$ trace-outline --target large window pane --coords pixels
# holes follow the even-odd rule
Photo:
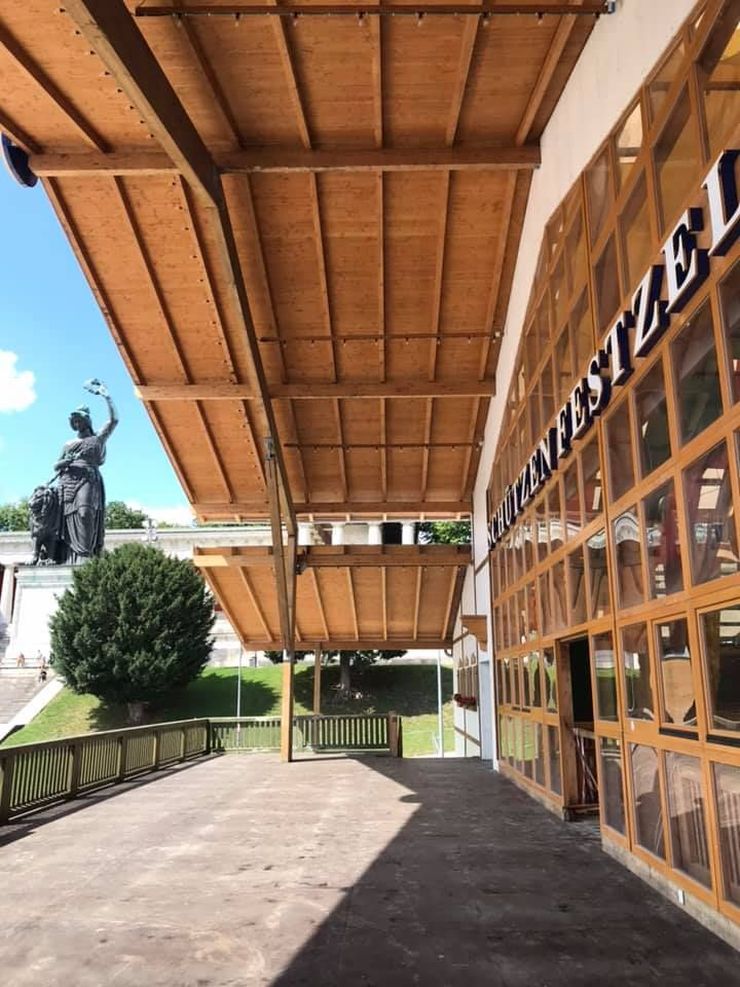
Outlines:
[[[524,664],[525,674],[528,680],[528,685],[527,689],[530,700],[530,705],[535,708],[541,708],[542,704],[542,699],[540,677],[540,656],[538,652],[533,652],[523,658]]]
[[[594,267],[594,284],[596,292],[596,308],[600,333],[606,332],[616,314],[620,300],[620,280],[618,274],[616,241],[614,236],[611,236],[601,254]]]
[[[618,721],[618,709],[615,656],[611,632],[593,636],[592,641],[596,687],[597,717],[602,720]]]
[[[655,146],[654,155],[656,164],[664,230],[675,220],[682,206],[696,183],[697,173],[701,160],[697,144],[696,127],[692,114],[688,89],[684,87]]]
[[[579,548],[568,556],[568,571],[570,606],[570,612],[568,620],[568,625],[576,625],[587,621],[583,549]]]
[[[634,606],[644,601],[644,591],[642,571],[641,535],[639,517],[636,507],[632,507],[614,521],[614,537],[616,549],[616,568],[619,605],[623,608]]]
[[[534,510],[534,524],[536,535],[537,555],[537,559],[540,563],[546,558],[549,550],[549,546],[548,529],[546,511],[546,503],[544,497],[536,503]]]
[[[603,529],[587,540],[587,546],[589,573],[589,602],[591,619],[596,619],[607,615],[610,611],[610,602],[607,563],[606,533]]]
[[[544,367],[540,384],[542,401],[542,424],[543,428],[549,427],[555,414],[555,393],[553,381],[552,366],[552,358],[549,358]]]
[[[629,291],[636,285],[647,269],[653,250],[652,233],[650,225],[649,202],[644,173],[637,182],[627,202],[620,219],[620,223],[626,263],[626,277],[625,290]]]
[[[616,138],[616,148],[618,163],[618,175],[622,186],[628,177],[640,152],[643,140],[643,128],[641,107],[639,101],[629,113],[623,125]]]
[[[703,645],[709,690],[710,726],[715,729],[739,731],[740,727],[740,602],[702,615]]]
[[[544,664],[546,699],[546,709],[550,712],[557,712],[558,707],[557,698],[556,666],[554,652],[551,648],[544,649]]]
[[[723,881],[723,897],[740,907],[740,767],[716,764],[713,767],[715,784]]]
[[[560,762],[560,743],[559,730],[557,726],[547,725],[548,743],[548,759],[549,765],[550,787],[551,791],[558,795],[562,793]]]
[[[631,766],[635,804],[634,809],[635,826],[637,843],[652,854],[664,859],[665,851],[660,776],[656,751],[651,747],[631,744]]]
[[[654,720],[655,712],[650,675],[647,629],[645,624],[637,624],[622,630],[622,649],[625,691],[626,715],[632,719]]]
[[[541,627],[543,636],[547,636],[552,633],[553,627],[548,577],[547,573],[543,573],[538,578],[538,585],[541,620]]]
[[[587,294],[584,292],[575,305],[571,319],[571,330],[575,348],[576,372],[581,375],[585,373],[588,364],[593,355],[594,349],[593,329],[590,307]]]
[[[687,620],[678,619],[657,625],[657,649],[663,696],[663,718],[665,722],[688,726],[696,728],[697,721],[691,657],[689,645]]]
[[[544,787],[545,781],[545,759],[543,739],[543,729],[541,723],[533,723],[534,765],[534,779],[536,783]]]
[[[738,56],[740,49],[740,31],[737,24],[733,25],[727,17],[720,17],[713,31],[706,49],[710,54],[704,58],[701,64],[706,81],[704,88],[705,114],[710,142],[712,157],[719,154],[730,136],[740,113],[740,60]],[[717,57],[718,48],[721,54]]]
[[[671,456],[666,395],[662,360],[658,360],[654,366],[637,385],[635,389],[635,404],[636,408],[641,471],[644,478]]]
[[[553,607],[553,629],[557,631],[562,629],[568,625],[567,605],[565,577],[565,567],[562,561],[554,566],[550,571]]]
[[[585,280],[587,272],[587,265],[586,242],[583,224],[582,212],[579,206],[575,217],[568,231],[566,242],[566,257],[570,267],[571,289],[577,289]]]
[[[559,483],[555,481],[550,490],[548,497],[548,510],[549,522],[550,544],[551,551],[555,551],[563,545],[564,541],[564,530],[562,516],[560,489]]]
[[[681,550],[678,526],[677,509],[673,481],[670,481],[649,495],[643,502],[645,514],[649,584],[651,598],[662,597],[683,590],[683,582],[681,564]]]
[[[671,348],[676,384],[681,438],[684,443],[697,435],[722,414],[722,405],[717,358],[714,342],[713,323],[710,306],[708,300],[685,325],[674,341]]]
[[[588,524],[600,515],[603,510],[603,493],[602,488],[598,432],[581,451],[581,468],[583,481],[585,514],[584,523]]]
[[[593,244],[603,228],[613,200],[613,189],[611,177],[608,151],[606,148],[586,173],[586,185],[591,243]]]
[[[693,583],[698,584],[737,572],[739,565],[727,446],[723,441],[684,472],[684,484],[687,507]]]
[[[524,720],[522,724],[523,738],[523,772],[526,778],[533,778],[533,774],[535,751],[533,723],[528,720]]]
[[[681,41],[665,59],[648,86],[649,95],[652,118],[654,120],[664,101],[671,84],[676,77],[684,57],[685,51],[683,43]]]
[[[720,287],[720,294],[722,306],[723,321],[732,387],[732,393],[735,402],[740,401],[740,263],[737,263]]]
[[[666,774],[673,867],[707,887],[711,887],[711,878],[706,824],[705,803],[701,774],[701,764],[698,758],[671,752],[666,754]]]
[[[578,535],[582,527],[582,523],[578,476],[577,460],[573,459],[572,463],[564,473],[564,493],[566,528],[566,537],[570,540]]]
[[[629,490],[634,484],[634,473],[632,455],[630,419],[628,402],[623,400],[606,422],[607,450],[611,496],[612,500],[616,500]]]
[[[625,834],[625,822],[621,751],[620,741],[609,738],[600,738],[601,782],[600,800],[603,805],[603,814],[606,825],[623,835]]]
[[[555,372],[557,384],[557,393],[556,398],[559,405],[563,404],[568,396],[573,385],[574,372],[572,362],[570,338],[567,324],[557,341],[555,353]]]

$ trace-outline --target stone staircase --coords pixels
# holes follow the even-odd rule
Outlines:
[[[16,668],[0,667],[0,725],[10,722],[44,685],[38,681],[38,667]]]

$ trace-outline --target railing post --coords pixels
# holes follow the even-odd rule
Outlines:
[[[0,824],[7,823],[10,817],[11,799],[15,761],[15,757],[11,752],[4,755],[0,755],[0,768],[2,772],[0,783]]]
[[[119,747],[118,758],[118,768],[116,781],[120,782],[124,781],[126,772],[127,746],[128,739],[126,734],[124,734],[119,737],[118,743]]]
[[[71,765],[68,789],[68,798],[75,798],[78,792],[81,763],[81,757],[82,741],[74,741],[68,746],[71,753]]]
[[[205,737],[204,754],[209,754],[211,751],[211,746],[212,742],[211,735],[211,720],[205,720]]]
[[[186,727],[182,726],[181,729],[181,736],[180,755],[179,759],[181,762],[185,760],[186,752]]]
[[[153,762],[152,767],[155,771],[159,769],[160,763],[160,731],[157,729],[153,729],[153,741],[154,745],[153,752]]]
[[[392,756],[398,756],[398,719],[395,713],[391,712],[387,714],[387,722],[388,742],[389,750]]]

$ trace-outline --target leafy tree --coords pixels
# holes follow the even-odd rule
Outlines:
[[[0,505],[0,531],[28,531],[29,525],[28,498],[24,498],[19,503],[9,503]]]
[[[214,620],[212,601],[204,582],[190,562],[173,558],[150,546],[131,542],[73,569],[73,585],[65,592],[50,623],[53,663],[75,693],[90,693],[107,702],[128,703],[130,719],[139,719],[144,706],[176,687],[183,686],[198,675],[208,661],[213,642],[211,632]]]
[[[469,520],[461,521],[442,521],[424,522],[420,524],[420,533],[424,544],[447,544],[466,545],[471,543],[471,529]]]
[[[388,651],[372,650],[336,650],[334,651],[322,651],[322,659],[326,664],[339,659],[340,673],[340,697],[348,699],[351,695],[351,669],[365,668],[379,660],[387,660],[405,655],[405,650]],[[265,655],[274,663],[280,663],[283,659],[283,651],[266,651]],[[313,652],[296,652],[297,659]]]
[[[131,507],[122,501],[114,500],[106,504],[105,520],[106,528],[111,529],[141,529],[145,527],[147,516],[145,512]]]

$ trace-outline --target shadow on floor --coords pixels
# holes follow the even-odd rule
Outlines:
[[[505,779],[473,761],[401,760],[361,757],[362,764],[408,789],[399,800],[417,806],[416,811],[272,984],[276,987],[321,987],[423,985],[509,987],[593,987],[597,985],[708,987],[740,985],[739,955],[601,851],[598,830],[590,823],[563,823]],[[342,833],[342,842],[352,840],[352,833]]]

